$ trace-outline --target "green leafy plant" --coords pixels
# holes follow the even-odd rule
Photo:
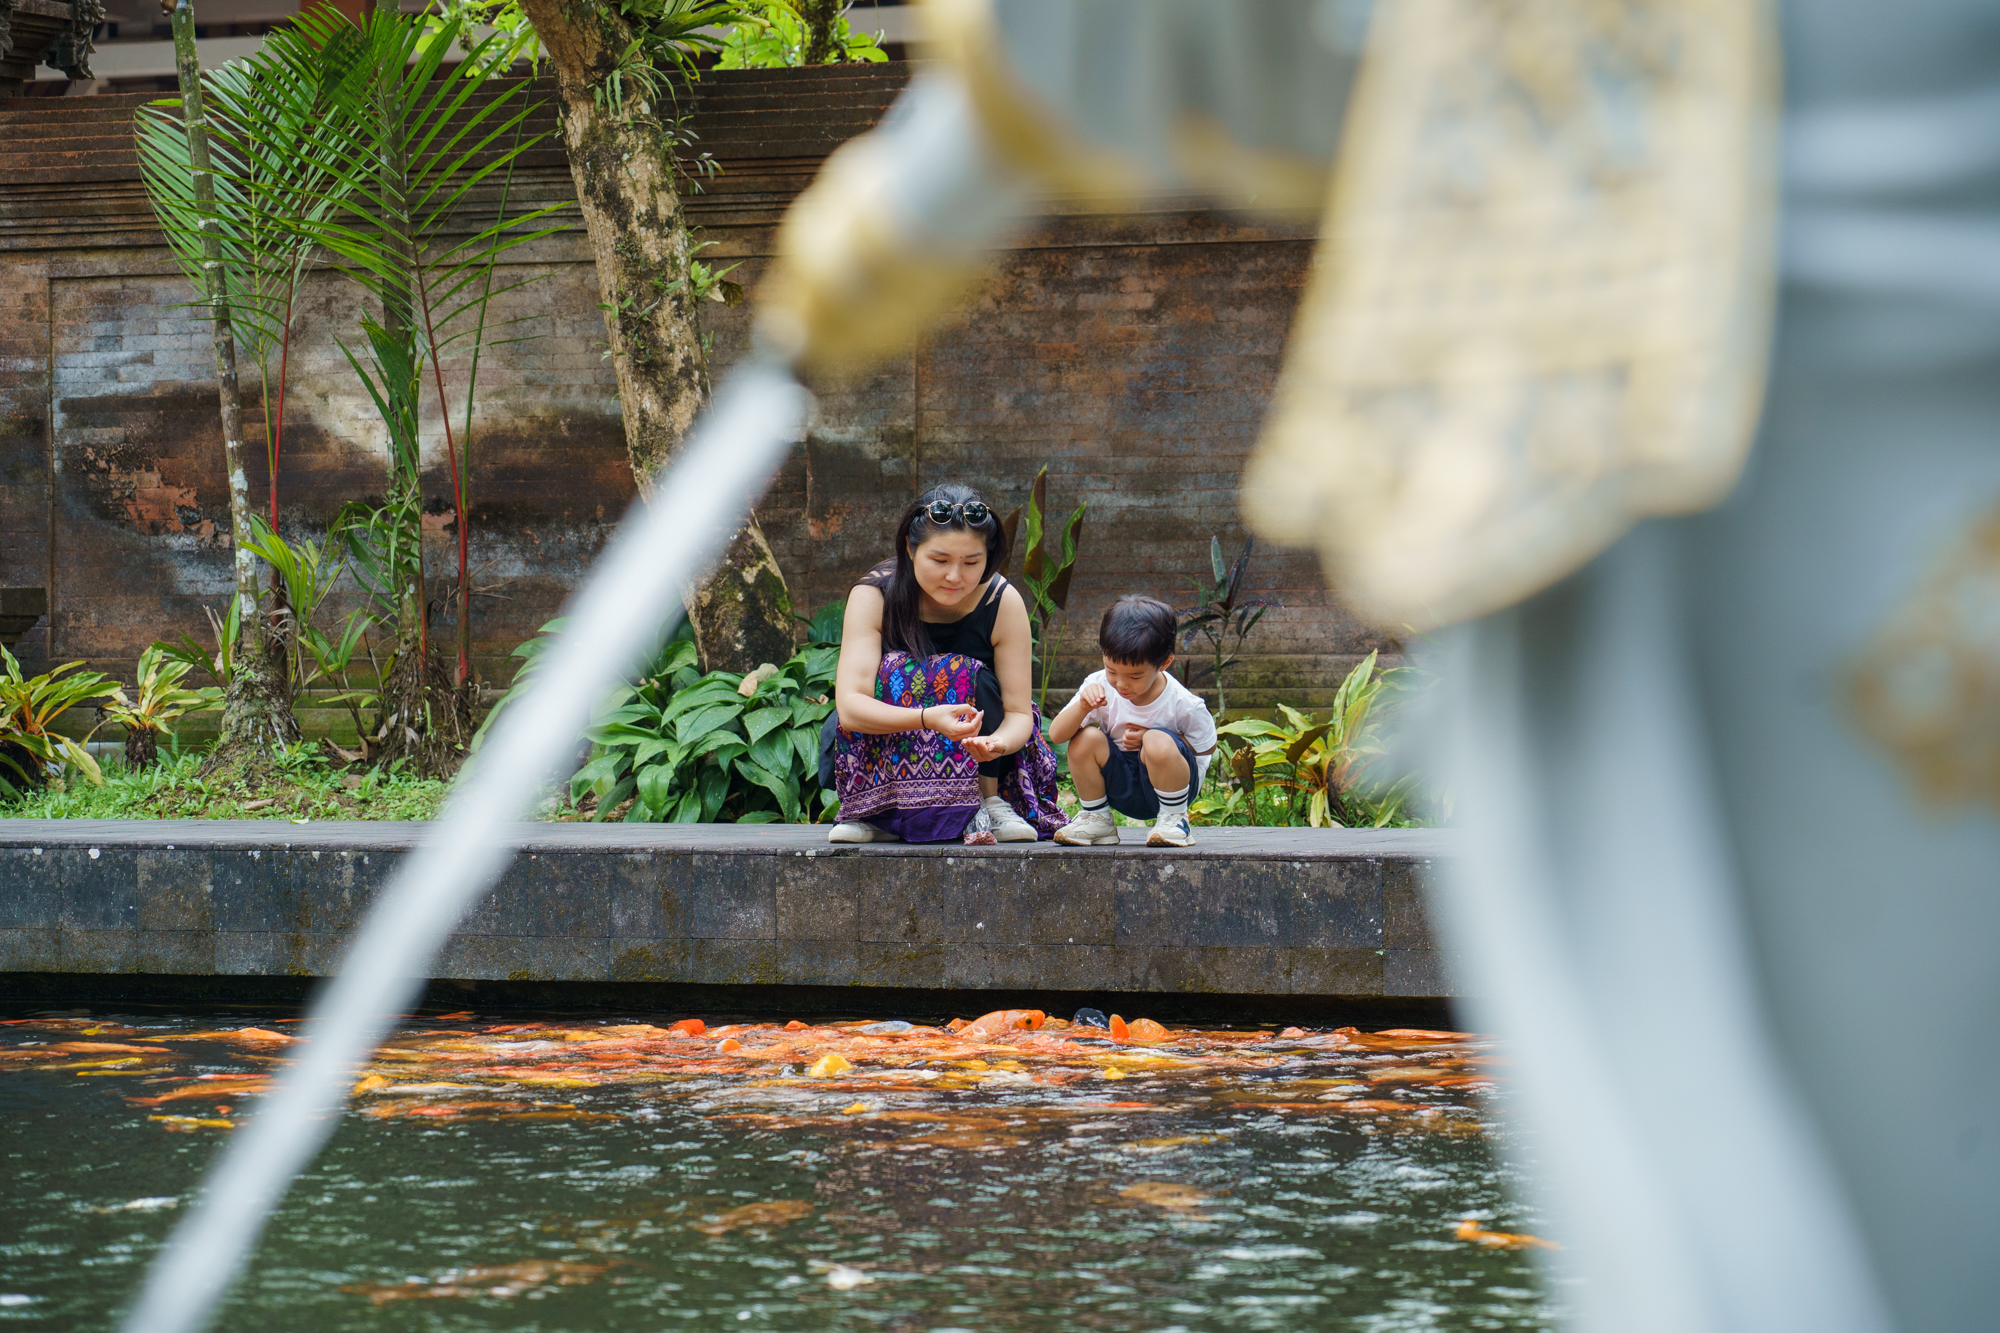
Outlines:
[[[320,701],[347,706],[359,734],[366,734],[360,710],[378,703],[376,691],[352,688],[348,676],[376,618],[367,606],[350,612],[332,636],[313,623],[325,601],[338,584],[356,547],[372,553],[375,548],[367,541],[355,541],[347,530],[351,523],[370,524],[375,512],[364,506],[348,506],[336,519],[321,542],[290,542],[257,522],[245,544],[271,567],[284,594],[269,611],[269,624],[287,656],[287,677],[295,694],[327,683],[337,690]]]
[[[363,318],[377,373],[373,377],[349,351],[392,435],[392,489],[406,485],[419,424],[414,405],[427,378],[439,404],[457,543],[459,635],[456,686],[470,679],[469,470],[445,380],[447,358],[491,344],[486,316],[492,301],[545,275],[536,274],[495,287],[492,274],[499,255],[562,229],[549,221],[559,205],[500,215],[485,225],[464,219],[471,192],[509,182],[514,165],[546,137],[524,132],[537,107],[527,81],[508,78],[523,38],[503,32],[470,42],[460,16],[427,19],[376,9],[356,29],[332,9],[310,9],[294,23],[309,45],[322,52],[347,43],[342,76],[316,140],[331,157],[339,208],[324,215],[298,196],[273,200],[264,216],[321,249],[381,309],[381,319]],[[420,597],[404,606],[418,623],[396,620],[400,634],[428,653],[427,603]],[[475,385],[466,384],[468,411]]]
[[[750,673],[700,672],[691,633],[684,621],[645,671],[609,695],[587,736],[589,755],[568,786],[572,802],[595,797],[594,819],[605,820],[630,799],[623,819],[635,822],[806,822],[827,817],[838,799],[817,785],[820,730],[830,712],[843,605],[835,602],[807,621],[807,645],[781,666],[769,663]],[[481,736],[527,687],[567,622],[559,617],[512,654],[523,662],[513,683],[490,712]]]
[[[750,0],[742,5],[723,43],[717,69],[792,67],[820,63],[882,62],[888,59],[877,35],[855,30],[850,23],[851,6],[839,7],[832,16],[831,31],[824,40],[825,57],[814,60],[812,24],[800,7],[787,0]],[[823,8],[835,9],[835,0],[823,0]]]
[[[349,192],[334,141],[322,131],[359,65],[360,32],[349,27],[330,30],[318,46],[297,29],[281,28],[268,35],[255,53],[202,74],[213,179],[213,201],[206,206],[199,200],[181,98],[166,98],[138,109],[134,137],[143,178],[170,250],[196,289],[204,289],[207,235],[219,239],[221,292],[236,338],[258,369],[265,415],[270,524],[278,523],[278,487],[289,357],[303,283],[315,259],[311,228],[332,220]]]
[[[1212,582],[1190,580],[1198,599],[1194,606],[1177,610],[1183,650],[1193,649],[1197,634],[1207,641],[1210,660],[1204,664],[1189,659],[1183,668],[1183,683],[1194,686],[1197,672],[1205,671],[1212,682],[1216,697],[1215,714],[1219,721],[1226,713],[1224,675],[1239,659],[1244,641],[1277,602],[1244,596],[1244,582],[1253,545],[1248,539],[1233,565],[1225,562],[1219,538],[1212,535],[1210,550]]]
[[[113,698],[120,691],[117,682],[102,674],[87,671],[72,675],[84,662],[67,663],[39,676],[24,677],[18,662],[6,648],[0,646],[0,786],[10,791],[45,786],[56,765],[81,771],[94,785],[103,782],[101,771],[85,747],[90,730],[82,742],[53,730],[55,721],[73,707]]]
[[[1037,707],[1047,717],[1047,696],[1059,635],[1051,626],[1058,614],[1066,620],[1067,603],[1087,504],[1080,504],[1058,529],[1045,526],[1048,466],[1044,465],[1035,478],[1027,503],[1010,514],[1003,522],[1011,550],[1025,518],[1022,575],[1017,585],[1024,593],[1033,631],[1036,659]],[[1050,538],[1060,538],[1052,547]]]
[[[570,782],[573,801],[594,792],[600,819],[632,796],[627,820],[679,822],[809,822],[830,812],[836,796],[819,788],[817,778],[821,726],[831,710],[838,645],[810,644],[782,665],[745,674],[718,671],[698,675],[692,634],[681,632],[649,675],[623,688],[590,734],[591,756]]]
[[[135,693],[130,696],[119,686],[101,711],[104,720],[118,724],[126,730],[125,760],[128,768],[139,769],[154,763],[157,757],[159,736],[171,733],[173,723],[185,715],[215,706],[218,692],[189,689],[181,683],[193,668],[190,663],[169,657],[163,644],[154,644],[143,651],[137,663]]]
[[[201,775],[202,751],[181,747],[170,733],[156,763],[142,769],[108,765],[101,785],[57,784],[9,798],[0,792],[0,813],[9,818],[58,819],[300,819],[433,820],[447,789],[443,781],[414,778],[403,765],[357,773],[329,763],[321,747],[305,744],[275,747],[272,756],[276,782],[255,786],[212,780]]]
[[[1272,795],[1282,822],[1312,826],[1382,827],[1411,822],[1409,808],[1416,791],[1415,774],[1387,784],[1372,782],[1367,769],[1384,751],[1379,725],[1398,686],[1398,671],[1376,671],[1377,655],[1372,652],[1343,679],[1326,719],[1320,720],[1281,704],[1279,722],[1249,717],[1217,727],[1228,748],[1236,802],[1219,792],[1206,796],[1197,813],[1226,818],[1240,812],[1261,823],[1260,796]]]
[[[218,691],[227,690],[234,669],[235,651],[241,630],[240,603],[231,597],[224,614],[219,616],[212,608],[204,607],[203,612],[209,624],[214,646],[212,650],[204,648],[185,632],[174,643],[158,642],[153,645],[166,659],[187,664],[190,668],[208,672]]]

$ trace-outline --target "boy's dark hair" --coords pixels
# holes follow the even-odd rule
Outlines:
[[[1125,665],[1143,664],[1157,668],[1163,666],[1174,651],[1177,619],[1173,609],[1160,600],[1140,595],[1125,595],[1106,610],[1100,622],[1099,643],[1102,654],[1113,661]]]

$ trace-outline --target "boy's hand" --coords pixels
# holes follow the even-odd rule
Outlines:
[[[960,742],[962,748],[978,762],[987,762],[1002,757],[1006,752],[992,736],[971,736]]]
[[[1150,729],[1140,724],[1134,723],[1128,723],[1124,727],[1119,738],[1120,747],[1128,751],[1137,751],[1141,746],[1144,734]]]
[[[1093,711],[1105,705],[1107,696],[1105,686],[1100,682],[1086,683],[1078,692],[1077,699],[1083,706],[1085,712]]]

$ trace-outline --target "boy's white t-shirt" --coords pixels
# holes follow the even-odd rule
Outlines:
[[[1117,747],[1124,727],[1133,724],[1180,735],[1196,753],[1197,770],[1192,785],[1200,788],[1217,742],[1216,723],[1203,701],[1170,675],[1162,673],[1163,688],[1153,702],[1142,707],[1126,699],[1108,684],[1103,670],[1088,675],[1083,684],[1103,686],[1107,702],[1086,714],[1081,725],[1097,725]]]

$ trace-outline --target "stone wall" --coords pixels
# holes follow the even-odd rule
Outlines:
[[[1457,994],[1452,960],[1437,947],[1427,924],[1420,880],[1457,846],[1451,830],[1207,829],[1194,849],[1062,848],[1057,845],[829,847],[819,829],[794,825],[538,824],[510,831],[522,854],[461,922],[429,973],[446,979],[1079,992],[1442,998]],[[306,827],[248,821],[0,820],[0,994],[18,975],[326,976],[349,952],[362,917],[421,833],[419,824],[317,821]]]
[[[1310,227],[1247,222],[1165,200],[1131,214],[1090,214],[1060,205],[999,257],[994,271],[925,346],[861,384],[823,387],[812,427],[759,509],[803,611],[842,595],[850,579],[884,555],[895,512],[923,487],[950,479],[978,485],[1003,509],[1021,502],[1038,466],[1050,464],[1053,507],[1090,503],[1066,640],[1065,679],[1093,666],[1096,616],[1119,592],[1146,591],[1180,604],[1206,566],[1210,534],[1241,546],[1235,479],[1254,440],[1310,254]],[[206,332],[181,305],[191,295],[152,227],[128,139],[136,96],[0,101],[0,586],[48,586],[52,614],[21,645],[28,666],[81,657],[123,673],[147,641],[202,630],[201,606],[221,603],[228,581],[229,528]],[[504,680],[511,648],[556,610],[633,496],[588,250],[574,231],[517,250],[501,281],[544,275],[502,303],[524,340],[486,353],[473,440],[475,639],[481,672]],[[771,251],[774,224],[832,146],[875,122],[908,75],[906,66],[712,74],[703,83],[692,124],[724,169],[690,205],[716,259],[752,285]],[[279,484],[281,526],[293,535],[320,529],[341,504],[381,490],[382,430],[336,341],[358,336],[359,301],[341,278],[317,276],[290,378]],[[1283,602],[1252,640],[1235,703],[1320,702],[1374,639],[1327,595],[1309,554],[1270,551],[1253,564],[1252,590]],[[568,199],[568,169],[552,140],[516,178],[514,201]],[[442,438],[432,403],[427,485],[441,570],[449,534]],[[718,372],[745,347],[749,310],[712,307]],[[250,485],[262,505],[270,482],[261,464]],[[252,394],[253,439],[264,416]]]

